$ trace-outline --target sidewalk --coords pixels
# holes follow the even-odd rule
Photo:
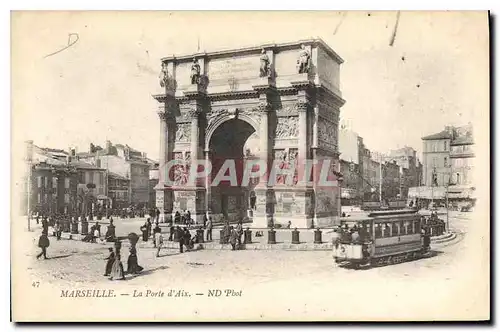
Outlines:
[[[330,230],[322,231],[322,243],[314,243],[314,230],[308,230],[300,231],[299,236],[300,244],[291,244],[291,230],[276,230],[276,244],[268,244],[268,234],[265,230],[262,237],[255,237],[255,231],[252,232],[252,243],[242,245],[245,250],[285,250],[308,251],[322,251],[333,249],[332,240],[332,234]],[[199,249],[216,250],[231,250],[231,244],[220,244],[220,228],[213,231],[213,241],[197,244],[195,244],[195,248]],[[431,243],[439,244],[455,240],[457,238],[456,233],[452,232],[431,238]],[[162,232],[165,241],[163,247],[173,249],[179,249],[179,242],[167,241],[169,233],[166,227],[162,227]],[[142,241],[142,235],[137,233],[140,237],[137,248],[153,248],[153,240],[151,236],[147,242]],[[81,241],[84,236],[79,234],[62,233],[62,239],[69,240]],[[129,247],[130,245],[125,234],[119,237],[124,247]],[[104,242],[101,238],[95,245],[102,245],[113,246],[112,242]],[[191,233],[193,237],[195,233],[192,229]],[[242,236],[242,242],[245,237]]]

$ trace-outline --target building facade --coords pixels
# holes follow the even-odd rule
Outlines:
[[[474,163],[475,159],[474,149],[473,130],[472,126],[469,124],[461,127],[450,126],[446,126],[444,130],[438,133],[426,136],[422,138],[423,144],[423,186],[410,188],[410,199],[421,199],[427,204],[432,201],[444,204],[447,198],[452,206],[468,205],[475,201]]]
[[[113,172],[108,171],[108,195],[110,200],[111,208],[116,209],[121,209],[126,208],[130,206],[130,179]]]
[[[76,168],[69,164],[68,160],[62,150],[46,148],[41,148],[33,144],[33,141],[26,141],[27,157],[27,168],[29,168],[24,181],[25,188],[22,206],[26,214],[29,200],[29,213],[36,213],[44,215],[63,214],[74,215],[77,211],[77,190],[78,180]]]
[[[450,144],[453,137],[452,134],[452,127],[447,127],[446,129],[438,133],[426,136],[422,138],[423,142],[423,177],[425,186],[444,186],[448,181],[451,169],[450,152],[451,149]]]
[[[238,185],[210,185],[225,159],[237,160],[237,169],[244,167],[244,145],[253,134],[259,141],[258,158],[266,165],[273,165],[273,160],[280,169],[295,169],[298,160],[332,161],[328,175],[335,179],[339,175],[338,127],[340,107],[344,104],[339,88],[340,64],[344,61],[319,38],[290,43],[266,45],[241,49],[163,58],[158,93],[153,96],[159,102],[160,132],[160,170],[172,159],[183,163],[174,167],[173,185],[167,184],[160,178],[156,194],[157,206],[164,215],[186,207],[195,221],[200,222],[207,210],[216,222],[224,218],[233,221],[250,218],[257,227],[266,227],[273,223],[287,224],[289,220],[298,227],[310,227],[314,225],[330,225],[340,220],[340,189],[338,185],[326,188],[299,184],[294,176],[291,184],[279,182],[271,186],[264,176],[255,188]],[[212,173],[192,186],[187,186],[187,173],[201,158],[212,162]],[[249,215],[250,197],[255,197],[255,210]]]
[[[79,159],[87,162],[97,167],[114,174],[114,180],[118,180],[120,186],[125,182],[124,178],[128,180],[128,194],[126,195],[128,200],[127,205],[132,205],[139,208],[148,206],[150,197],[149,194],[149,169],[151,166],[151,160],[146,157],[146,154],[132,148],[127,145],[118,144],[114,145],[108,140],[104,148],[91,144],[89,152],[78,153]],[[125,204],[123,189],[116,189],[113,195],[119,195],[120,205]]]

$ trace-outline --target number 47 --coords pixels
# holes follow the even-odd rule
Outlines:
[[[38,288],[40,284],[41,283],[37,281],[33,281],[35,282],[32,282],[32,287]]]

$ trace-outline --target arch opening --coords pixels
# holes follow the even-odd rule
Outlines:
[[[241,119],[236,118],[223,121],[213,132],[209,140],[208,145],[212,167],[210,186],[211,193],[210,198],[208,203],[208,207],[215,222],[219,221],[223,218],[232,222],[245,219],[252,200],[252,191],[257,181],[251,181],[247,184],[242,182],[243,175],[246,163],[250,160],[257,158],[259,150],[259,144],[258,136],[253,126],[249,123]],[[233,181],[228,180],[228,176],[231,176],[237,180]],[[215,181],[218,175],[219,180],[223,175],[222,181]]]

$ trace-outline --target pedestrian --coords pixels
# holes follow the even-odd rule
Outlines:
[[[147,222],[142,226],[141,226],[140,230],[142,233],[143,240],[144,242],[148,241],[148,227]]]
[[[135,247],[131,247],[130,249],[130,253],[127,262],[127,273],[130,274],[135,274],[139,273],[144,269],[138,263],[137,252]]]
[[[39,220],[40,218],[39,214],[37,214],[36,219],[37,226],[39,224]]]
[[[287,228],[290,229],[292,225],[291,221],[288,221]]]
[[[62,226],[59,221],[57,223],[56,221],[55,230],[57,240],[60,240],[61,239],[62,231]]]
[[[156,257],[160,257],[160,251],[163,244],[163,236],[160,231],[155,233],[155,241],[157,250],[156,255]]]
[[[42,220],[42,231],[43,233],[48,234],[48,231],[49,223],[47,219],[48,218],[44,216]]]
[[[207,215],[208,214],[204,213],[203,218],[203,228],[206,228],[207,221],[208,221]]]
[[[174,218],[174,222],[175,224],[179,224],[181,221],[181,216],[178,210],[177,212],[176,210]]]
[[[332,243],[335,248],[339,248],[338,247],[340,241],[340,238],[339,229],[336,227],[335,227],[333,232],[332,239]]]
[[[169,228],[169,236],[168,241],[172,241],[174,240],[173,237],[175,232],[175,228],[172,223]]]
[[[237,239],[238,245],[238,249],[241,245],[241,238],[243,234],[243,232],[242,221],[239,221],[237,225],[236,231],[238,236]]]
[[[113,250],[113,248],[108,248],[109,252],[109,256],[104,260],[108,260],[107,261],[105,269],[105,273],[104,276],[109,276],[111,272],[113,264],[115,260],[115,254]]]
[[[176,236],[179,242],[180,253],[183,253],[183,249],[184,243],[185,235],[181,228],[178,225],[176,231]]]
[[[231,231],[232,225],[230,228],[229,222],[226,220],[225,220],[223,228],[223,243],[226,244],[228,243],[231,233]]]
[[[158,221],[155,225],[155,228],[153,230],[153,243],[155,248],[157,246],[156,239],[156,235],[157,233],[161,233],[161,228],[159,226]]]
[[[187,227],[185,227],[184,230],[184,244],[188,250],[193,248],[193,242],[191,236],[191,234]]]
[[[100,233],[97,226],[94,226],[93,237],[93,239],[92,239],[95,244],[99,238],[100,241]]]
[[[213,226],[212,217],[210,216],[207,223],[206,228],[207,233],[206,236],[206,240],[208,241],[212,241],[212,232]]]
[[[113,223],[113,219],[111,217],[110,219],[110,223],[107,229],[105,236],[105,241],[108,242],[115,242],[116,240],[115,231],[115,227]]]
[[[151,235],[152,227],[151,219],[149,218],[147,218],[146,223],[147,227],[147,231],[148,237]]]
[[[39,238],[38,245],[41,249],[41,252],[36,256],[38,260],[43,254],[44,259],[47,259],[47,249],[50,245],[50,241],[49,241],[47,233],[43,232]]]
[[[108,278],[111,280],[125,280],[123,264],[122,264],[119,250],[115,250],[115,259],[112,266],[111,273],[110,277]]]
[[[229,243],[231,244],[233,252],[235,249],[236,251],[236,245],[238,237],[238,233],[237,232],[232,225],[230,228],[230,234]]]
[[[156,212],[156,223],[159,223],[160,213],[160,211],[157,207]]]
[[[96,221],[95,228],[96,229],[98,233],[98,237],[100,238],[101,234],[101,225],[97,222]]]

